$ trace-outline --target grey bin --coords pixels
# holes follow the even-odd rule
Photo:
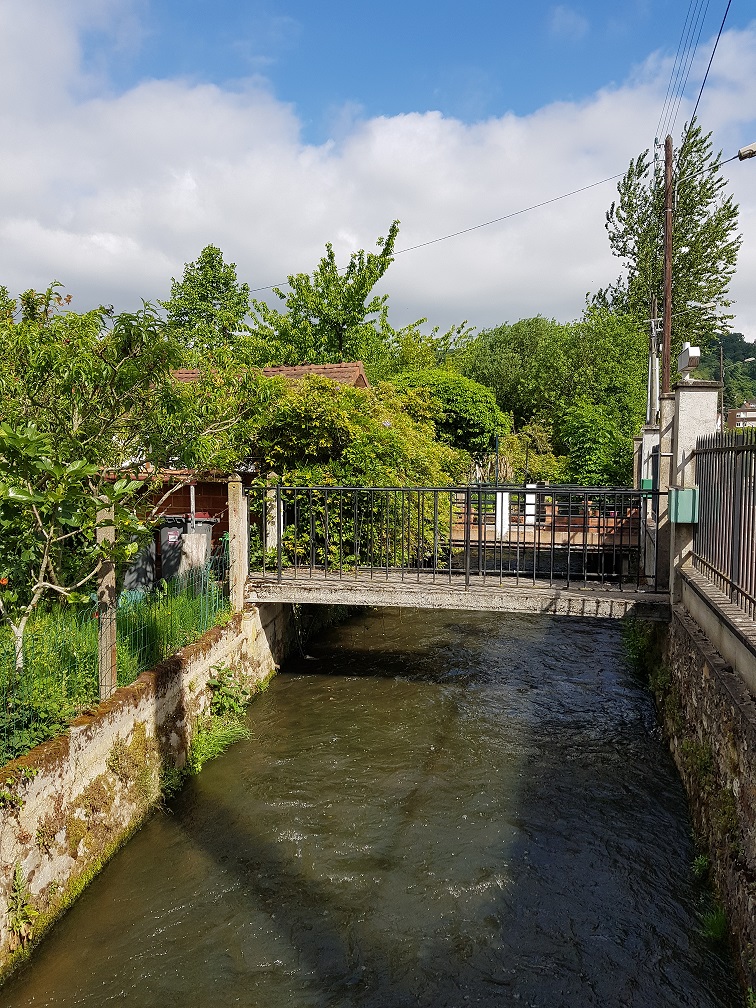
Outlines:
[[[181,567],[183,552],[183,537],[186,524],[184,517],[172,517],[164,520],[159,530],[161,569],[160,574],[163,579],[168,580],[178,575]]]

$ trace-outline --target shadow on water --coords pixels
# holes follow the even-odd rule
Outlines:
[[[738,1003],[731,966],[696,933],[695,912],[699,895],[690,879],[691,843],[684,794],[657,731],[651,700],[622,662],[617,629],[606,623],[434,613],[382,613],[355,618],[311,646],[316,659],[293,662],[251,709],[252,742],[238,745],[204,771],[117,856],[40,949],[35,962],[0,992],[1,1008],[106,1004],[120,999],[134,1006],[236,1004],[257,1008],[448,1008],[518,1004],[548,1008],[599,1006],[731,1008]]]

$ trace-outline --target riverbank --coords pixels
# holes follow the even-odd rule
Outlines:
[[[48,928],[74,901],[120,847],[129,839],[163,798],[165,787],[183,770],[189,754],[195,727],[207,712],[211,698],[207,683],[221,669],[227,669],[239,684],[254,693],[271,677],[297,638],[290,606],[268,605],[246,610],[141,676],[132,685],[118,689],[111,698],[74,720],[67,734],[42,745],[2,768],[0,787],[0,979],[26,958]]]
[[[741,980],[746,991],[756,990],[756,789],[756,702],[743,681],[716,651],[702,631],[682,607],[674,607],[670,628],[640,624],[629,634],[629,642],[639,664],[647,673],[668,744],[688,795],[701,872],[709,877],[722,912],[722,928],[728,927]]]

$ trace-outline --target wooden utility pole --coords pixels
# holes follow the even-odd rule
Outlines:
[[[665,140],[665,173],[664,196],[665,200],[664,223],[664,289],[662,355],[662,394],[670,393],[671,378],[670,371],[672,318],[672,267],[674,192],[673,181],[673,154],[672,137],[668,134]]]

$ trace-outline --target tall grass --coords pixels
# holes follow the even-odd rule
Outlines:
[[[97,617],[91,606],[85,609],[59,606],[39,611],[28,624],[24,640],[24,669],[18,675],[15,670],[13,642],[9,628],[0,626],[0,766],[48,739],[62,733],[73,716],[98,702]],[[201,636],[211,626],[226,621],[230,612],[222,586],[204,569],[166,583],[149,592],[123,592],[117,614],[118,683],[125,686],[133,681],[140,673]]]

